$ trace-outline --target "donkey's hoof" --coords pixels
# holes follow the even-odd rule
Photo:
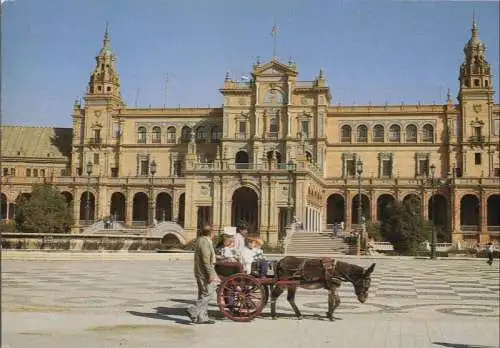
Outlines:
[[[303,316],[299,315],[301,316],[297,316],[297,320],[302,320],[303,318]]]
[[[276,316],[272,316],[271,318],[272,320],[276,320],[279,318]]]

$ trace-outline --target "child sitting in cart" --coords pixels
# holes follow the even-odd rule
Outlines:
[[[258,271],[258,275],[261,277],[265,277],[267,274],[269,267],[269,261],[267,261],[264,255],[264,253],[262,249],[263,242],[260,238],[256,238],[250,241],[250,243],[252,248],[253,256],[253,263],[255,263],[257,267]]]

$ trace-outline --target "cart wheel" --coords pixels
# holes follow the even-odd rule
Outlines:
[[[242,322],[247,322],[252,320],[260,314],[267,300],[266,291],[265,287],[257,280],[253,277],[246,274],[235,274],[222,281],[217,292],[217,301],[220,310],[225,317],[233,321]]]

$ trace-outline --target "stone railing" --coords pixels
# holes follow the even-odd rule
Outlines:
[[[418,185],[427,187],[431,186],[430,179],[422,178],[403,178],[399,177],[383,178],[371,178],[361,177],[361,185],[386,186],[414,186]],[[468,185],[477,185],[496,186],[500,185],[500,178],[456,178],[454,182],[455,186]],[[346,177],[344,178],[326,178],[325,180],[328,185],[333,185],[358,186],[358,177]],[[440,179],[439,180],[444,181],[447,179]],[[454,183],[450,181],[450,185]]]

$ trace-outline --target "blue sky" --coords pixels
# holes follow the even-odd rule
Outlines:
[[[300,80],[312,80],[322,67],[330,85],[334,104],[384,104],[444,102],[447,88],[451,88],[453,97],[457,95],[459,67],[463,59],[463,48],[470,35],[473,8],[480,27],[480,36],[488,48],[488,59],[493,68],[498,102],[499,30],[499,2],[431,1],[409,1],[253,0],[182,0],[11,0],[2,4],[2,85],[2,123],[9,124],[71,126],[72,101],[83,95],[95,62],[94,58],[101,47],[105,23],[109,22],[112,48],[117,55],[123,97],[128,106],[133,106],[137,97],[138,105],[162,107],[165,103],[165,76],[169,74],[167,106],[218,106],[223,102],[218,89],[222,86],[226,70],[237,78],[249,72],[258,55],[265,62],[272,56],[273,46],[271,31],[274,21],[278,24],[277,56],[286,63],[290,55],[297,62]]]

